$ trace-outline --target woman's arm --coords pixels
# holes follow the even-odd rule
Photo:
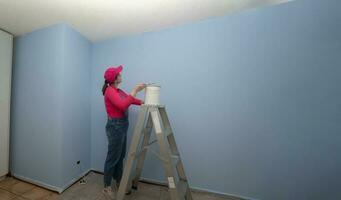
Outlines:
[[[137,105],[141,105],[143,102],[142,100],[135,98],[136,94],[142,90],[146,87],[146,84],[139,84],[132,90],[131,95],[132,97],[133,95],[134,99],[133,104]]]
[[[134,100],[132,104],[136,105],[140,105],[144,102],[142,100],[135,98],[134,99]]]
[[[118,92],[113,90],[112,91],[108,91],[107,96],[112,104],[116,106],[116,107],[122,111],[126,111],[129,106],[134,103],[135,99],[132,95],[129,95],[125,98],[121,98]]]
[[[140,105],[143,104],[143,101],[135,97],[134,98],[134,99],[132,103],[132,104],[136,105]],[[119,90],[120,95],[124,96],[125,99],[128,95],[129,94],[127,94],[122,90],[119,89],[118,92]]]
[[[144,89],[146,86],[146,84],[139,84],[135,86],[135,87],[130,94],[131,94],[131,96],[135,97],[137,93]]]

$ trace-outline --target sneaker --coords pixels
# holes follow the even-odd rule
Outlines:
[[[118,190],[119,186],[115,183],[113,183],[111,187],[113,191],[118,192]]]
[[[111,200],[115,199],[115,193],[111,187],[105,187],[102,191],[102,192],[106,198],[106,199],[110,199]]]

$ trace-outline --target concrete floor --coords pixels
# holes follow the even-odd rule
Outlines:
[[[86,184],[82,185],[77,182],[60,195],[56,193],[16,179],[14,178],[7,178],[0,182],[0,200],[107,200],[102,193],[103,185],[103,175],[91,172],[85,177]],[[139,189],[135,191],[130,195],[126,196],[126,200],[169,200],[169,195],[167,191],[167,187],[143,183],[139,183]],[[219,195],[197,191],[193,191],[192,194],[194,200],[242,200],[238,198],[226,197]]]

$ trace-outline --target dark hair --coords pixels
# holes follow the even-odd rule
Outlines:
[[[117,74],[115,78],[114,82],[112,82],[112,83],[106,80],[105,79],[104,84],[102,88],[102,93],[104,97],[105,93],[105,92],[107,88],[109,85],[110,84],[114,83],[115,82],[117,78],[120,74]]]
[[[105,93],[105,92],[108,86],[109,82],[110,81],[105,80],[104,83],[103,87],[102,88],[102,93],[104,97]]]

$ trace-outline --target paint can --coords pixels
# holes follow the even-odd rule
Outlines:
[[[145,98],[144,103],[147,105],[160,105],[160,90],[161,86],[154,84],[147,84],[146,88],[145,89]]]

